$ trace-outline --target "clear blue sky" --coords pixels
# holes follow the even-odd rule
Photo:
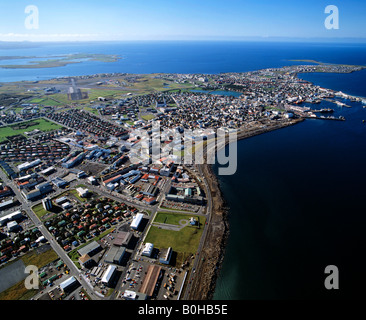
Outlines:
[[[250,37],[340,38],[349,37],[366,38],[366,1],[358,0],[337,1],[309,0],[298,1],[294,0],[180,0],[75,0],[64,0],[55,2],[48,0],[18,0],[14,1],[0,0],[0,40],[34,40],[149,40],[212,39],[240,39]],[[325,7],[330,4],[338,6],[339,12],[339,30],[327,30],[324,26],[324,21],[327,15],[324,11]],[[36,5],[39,11],[39,30],[27,29],[24,24],[27,15],[24,11],[27,5]]]

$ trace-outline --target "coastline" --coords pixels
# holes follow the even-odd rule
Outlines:
[[[224,258],[228,239],[230,234],[229,215],[229,208],[221,190],[219,181],[211,165],[205,163],[202,167],[202,173],[208,184],[212,199],[210,223],[208,225],[207,235],[204,241],[203,248],[201,253],[201,260],[196,269],[196,273],[201,276],[193,279],[192,289],[188,296],[188,300],[212,300],[215,292],[216,282],[220,272]],[[237,141],[290,126],[304,121],[306,118],[299,118],[264,128],[239,132]]]

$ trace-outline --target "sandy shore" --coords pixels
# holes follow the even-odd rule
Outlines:
[[[196,271],[197,276],[194,278],[188,298],[191,300],[208,300],[212,299],[215,291],[216,283],[224,257],[226,246],[230,231],[228,217],[229,209],[226,204],[225,200],[220,189],[219,182],[210,165],[206,164],[202,166],[202,171],[208,184],[211,194],[212,200],[211,209],[211,220],[208,226],[207,235],[200,256],[201,260],[198,265]],[[268,125],[264,128],[255,128],[242,131],[238,133],[238,140],[243,139],[293,125],[303,121],[304,118],[297,119]]]

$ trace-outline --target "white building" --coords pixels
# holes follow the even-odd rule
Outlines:
[[[78,191],[79,196],[84,198],[85,197],[88,195],[89,191],[87,188],[83,188],[79,187],[80,188],[76,188],[77,193]]]
[[[151,257],[153,249],[153,247],[154,247],[152,243],[146,243],[141,253],[141,255],[149,257]]]
[[[132,229],[137,230],[142,220],[143,216],[143,214],[142,213],[138,213],[133,219],[133,220],[130,225]]]
[[[13,213],[11,213],[0,218],[0,226],[4,226],[7,222],[19,219],[23,217],[21,211],[17,211]]]
[[[91,176],[86,179],[93,185],[96,185],[97,183],[97,181],[95,177]]]
[[[8,223],[7,222],[7,226],[8,232],[12,232],[18,230],[19,226],[17,222],[16,221],[12,221]]]
[[[105,284],[105,285],[109,285],[116,271],[116,266],[112,265],[109,265],[109,266],[103,275],[101,282]]]
[[[71,277],[61,283],[60,284],[59,286],[62,291],[65,292],[71,292],[72,290],[80,285],[78,281],[76,280],[74,276]]]
[[[47,197],[48,198],[43,199],[42,202],[43,206],[45,210],[50,211],[52,209],[53,205],[51,199]]]

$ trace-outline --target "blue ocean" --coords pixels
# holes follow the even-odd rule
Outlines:
[[[225,198],[229,207],[230,234],[222,267],[219,274],[214,299],[309,299],[364,298],[366,281],[364,273],[366,241],[366,201],[366,125],[361,121],[366,119],[366,110],[360,102],[343,101],[352,108],[342,108],[326,102],[315,107],[334,107],[336,116],[343,115],[347,121],[306,120],[300,124],[247,139],[238,142],[238,169],[235,175],[218,177]],[[366,44],[262,42],[187,42],[153,42],[34,44],[12,46],[0,44],[0,56],[44,56],[75,53],[100,53],[121,55],[121,60],[112,63],[88,62],[49,69],[0,69],[0,82],[47,79],[55,77],[117,72],[132,73],[202,73],[243,72],[266,68],[305,63],[289,61],[295,59],[309,59],[330,63],[366,65]],[[301,74],[300,77],[321,86],[357,96],[366,97],[366,70],[349,74]],[[339,290],[327,290],[324,285],[327,265],[336,265],[339,271]]]

